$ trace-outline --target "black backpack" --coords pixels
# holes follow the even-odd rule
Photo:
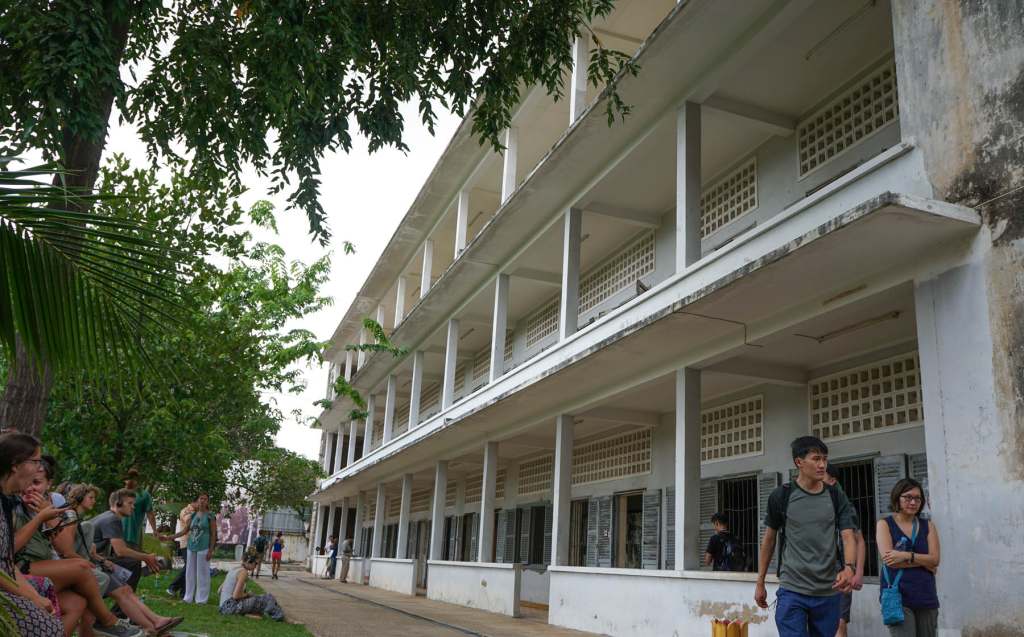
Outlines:
[[[776,493],[781,492],[782,501],[780,505],[783,522],[783,526],[779,529],[779,541],[778,558],[776,574],[781,575],[782,562],[786,538],[785,530],[786,526],[788,506],[792,490],[792,482],[782,485]],[[839,488],[834,485],[830,485],[826,483],[824,486],[828,491],[833,505],[834,517],[837,540],[837,555],[839,544]]]
[[[723,570],[728,571],[745,571],[747,566],[747,559],[746,552],[743,545],[735,535],[729,533],[723,542],[723,557],[722,562]]]

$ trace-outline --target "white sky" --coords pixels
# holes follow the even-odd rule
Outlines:
[[[414,104],[403,108],[406,128],[404,138],[410,149],[408,154],[389,149],[367,154],[365,139],[355,138],[351,153],[328,154],[321,163],[321,202],[327,214],[333,240],[329,249],[333,254],[331,278],[321,292],[334,298],[334,305],[292,326],[312,330],[321,341],[329,338],[458,126],[459,119],[437,106],[438,120],[433,138],[421,124]],[[319,454],[320,431],[294,420],[290,413],[298,408],[306,417],[319,415],[320,409],[312,404],[325,396],[327,368],[315,365],[305,371],[307,388],[301,395],[279,394],[272,396],[287,419],[277,437],[276,444],[315,459]],[[271,198],[266,191],[270,180],[262,181],[253,173],[246,176],[245,185],[251,189],[240,201],[246,210],[257,199],[268,199],[275,203],[280,234],[273,240],[285,249],[289,260],[298,259],[308,264],[326,252],[309,236],[306,215],[300,211],[284,211],[287,192]],[[110,136],[104,158],[115,152],[122,153],[139,166],[148,165],[145,149],[132,128],[119,125],[116,114],[112,119]],[[355,243],[356,255],[345,255],[340,247],[343,238]]]

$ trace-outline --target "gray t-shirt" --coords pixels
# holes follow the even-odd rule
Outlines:
[[[102,556],[108,558],[116,557],[111,546],[110,540],[115,539],[123,539],[123,527],[121,518],[111,511],[108,510],[92,519],[91,522],[93,530],[93,539],[98,553]]]
[[[226,576],[220,589],[220,605],[223,605],[227,601],[232,598],[239,574],[243,570],[243,567],[237,567],[230,570]]]
[[[790,591],[806,595],[823,597],[837,594],[833,587],[838,568],[836,557],[836,530],[857,529],[853,509],[844,493],[838,490],[838,522],[827,487],[817,494],[808,493],[793,480],[785,520],[782,514],[783,487],[779,487],[770,499],[765,524],[776,531],[785,525],[785,544],[783,548],[780,586]]]

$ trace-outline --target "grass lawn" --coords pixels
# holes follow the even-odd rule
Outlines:
[[[178,572],[172,571],[156,576],[143,577],[138,587],[137,593],[151,609],[164,616],[185,616],[185,621],[176,629],[184,632],[206,634],[212,637],[310,637],[310,633],[301,625],[278,622],[263,618],[259,619],[241,616],[223,616],[218,612],[219,588],[225,576],[221,574],[212,579],[210,599],[206,605],[186,604],[179,599],[168,596],[166,590]],[[261,594],[266,591],[250,580],[246,585],[250,593]]]

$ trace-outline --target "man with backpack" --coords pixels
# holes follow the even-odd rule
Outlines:
[[[828,449],[824,442],[811,435],[795,439],[791,445],[792,456],[798,472],[796,479],[775,489],[769,499],[765,521],[766,529],[759,556],[759,567],[754,599],[759,607],[768,608],[765,580],[778,537],[780,546],[778,571],[780,586],[777,594],[776,623],[780,637],[834,637],[839,625],[841,594],[852,590],[856,572],[857,549],[855,536],[856,522],[852,506],[840,488],[826,484],[828,457]],[[842,538],[843,568],[838,568],[836,557],[837,534]]]
[[[737,537],[730,532],[728,518],[725,513],[717,512],[711,516],[710,520],[716,532],[709,540],[704,557],[705,566],[712,566],[714,571],[747,571],[746,553],[742,544]]]

